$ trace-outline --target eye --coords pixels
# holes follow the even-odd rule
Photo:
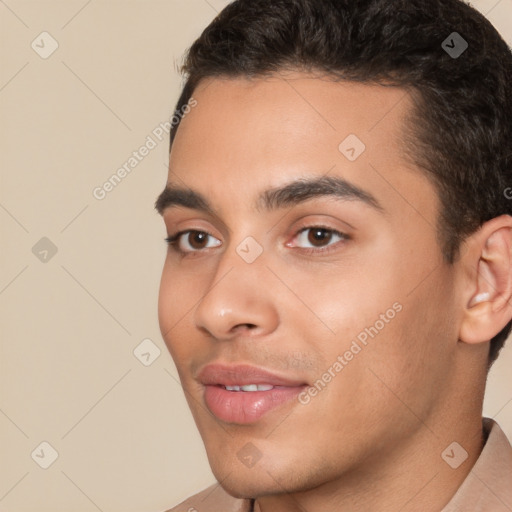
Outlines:
[[[181,231],[165,239],[171,248],[177,252],[183,254],[194,252],[198,252],[210,248],[219,246],[221,242],[208,232],[193,230],[188,230],[186,231]],[[208,238],[210,237],[214,239],[213,243],[208,243]]]
[[[348,235],[333,229],[321,226],[310,226],[301,229],[295,237],[293,242],[298,242],[298,244],[308,252],[320,252],[329,250],[331,246],[333,246],[338,242],[350,239]]]

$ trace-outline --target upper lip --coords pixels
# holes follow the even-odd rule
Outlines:
[[[198,375],[198,380],[204,385],[241,386],[253,384],[264,384],[276,386],[296,387],[305,385],[305,382],[295,379],[283,377],[272,373],[268,370],[245,364],[233,365],[213,364],[209,364],[202,369]]]

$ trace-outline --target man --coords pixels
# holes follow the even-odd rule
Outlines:
[[[503,512],[512,510],[512,449],[496,422],[481,419],[486,375],[510,331],[512,315],[512,205],[506,191],[512,184],[512,58],[510,50],[487,20],[460,0],[238,0],[227,6],[191,47],[184,66],[187,79],[176,111],[195,101],[172,134],[168,183],[155,204],[165,221],[169,245],[159,296],[160,329],[177,367],[183,388],[218,483],[171,510],[184,511],[330,512],[337,511]]]

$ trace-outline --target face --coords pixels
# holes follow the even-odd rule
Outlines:
[[[332,81],[298,73],[262,79],[216,79],[203,82],[193,94],[197,104],[183,119],[171,151],[168,190],[159,199],[168,235],[171,239],[161,279],[159,314],[161,332],[173,358],[215,476],[235,496],[252,496],[315,488],[377,464],[419,434],[424,422],[436,422],[442,408],[457,336],[453,269],[443,263],[435,229],[439,206],[434,186],[402,156],[404,120],[413,103],[403,89]]]

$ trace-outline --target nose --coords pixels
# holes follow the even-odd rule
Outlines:
[[[272,274],[266,267],[261,258],[250,264],[242,260],[233,249],[233,254],[225,255],[223,260],[218,266],[214,277],[211,282],[210,288],[206,290],[194,313],[194,321],[197,328],[206,331],[217,340],[228,340],[242,336],[252,337],[256,336],[262,337],[271,333],[276,329],[279,323],[279,318],[275,302],[272,296],[271,280]]]

